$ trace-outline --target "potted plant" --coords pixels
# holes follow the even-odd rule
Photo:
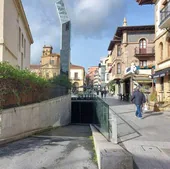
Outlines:
[[[157,93],[155,89],[151,92],[151,93],[149,97],[149,109],[153,111],[159,111],[157,104]]]

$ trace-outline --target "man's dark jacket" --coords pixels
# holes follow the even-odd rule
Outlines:
[[[139,91],[135,91],[132,96],[131,101],[136,105],[141,105],[146,102],[145,95],[143,93]]]

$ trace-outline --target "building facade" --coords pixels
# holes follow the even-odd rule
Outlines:
[[[107,78],[107,74],[108,74],[106,69],[107,65],[108,57],[105,57],[100,59],[99,68],[99,76],[100,86],[101,88],[106,87],[107,83],[106,78],[107,80],[106,76]]]
[[[95,71],[93,83],[94,88],[98,88],[100,85],[99,71],[99,69],[96,69]]]
[[[53,49],[52,46],[46,46],[46,44],[43,48],[43,52],[41,53],[43,53],[41,57],[40,65],[31,65],[30,67],[32,72],[34,72],[38,75],[47,79],[50,79],[54,77],[59,75],[60,73],[60,55],[52,52]]]
[[[75,88],[77,89],[75,90],[82,91],[84,90],[85,74],[85,70],[84,67],[76,65],[71,64],[70,67],[70,79],[74,89]]]
[[[170,1],[166,0],[137,0],[140,6],[141,5],[151,4],[155,4],[155,52],[155,56],[156,66],[155,73],[153,77],[156,82],[156,89],[158,97],[158,101],[170,101],[170,17],[169,13],[170,5]]]
[[[124,18],[124,22],[122,27],[118,27],[112,41],[110,43],[108,49],[110,51],[110,55],[112,58],[112,65],[109,71],[111,75],[110,80],[114,81],[115,83],[115,95],[123,94],[128,96],[131,95],[135,87],[139,85],[143,87],[144,88],[149,90],[153,84],[152,81],[151,77],[153,70],[155,66],[155,61],[154,38],[154,25],[132,26],[127,26],[127,22]]]
[[[95,78],[96,70],[98,70],[98,66],[92,66],[88,68],[87,77],[89,78],[90,82],[89,82],[92,87],[94,84],[93,85],[94,81],[94,80],[96,77]]]
[[[30,48],[32,43],[33,45],[33,40],[32,36],[26,16],[24,10],[21,0],[0,0],[0,61],[5,61],[10,63],[11,65],[15,66],[19,66],[21,69],[30,68]]]

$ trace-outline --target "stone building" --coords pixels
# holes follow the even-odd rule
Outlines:
[[[141,5],[151,4],[155,4],[155,56],[156,66],[155,73],[153,76],[156,82],[156,89],[158,96],[158,101],[170,101],[170,14],[169,16],[170,10],[170,1],[166,0],[137,0],[140,6]]]
[[[155,65],[155,61],[154,40],[154,25],[132,26],[127,26],[127,22],[124,18],[124,22],[122,27],[118,27],[114,36],[109,45],[108,50],[109,51],[112,58],[112,65],[109,71],[110,74],[111,72],[111,80],[115,81],[115,94],[117,95],[121,94],[128,95],[132,94],[133,90],[134,90],[135,86],[139,85],[144,87],[146,89],[150,89],[153,84],[152,82],[151,75]]]
[[[59,75],[60,73],[60,55],[55,53],[52,53],[53,48],[51,47],[53,46],[46,46],[46,44],[43,48],[43,55],[41,57],[40,65],[31,65],[30,68],[31,66],[31,71],[36,73],[38,75],[47,79],[49,79]]]
[[[21,0],[0,0],[0,62],[2,61],[6,61],[10,63],[11,65],[15,66],[19,66],[21,69],[30,68],[30,47],[32,43],[33,45],[33,40],[32,36],[26,16],[24,10]]]
[[[76,65],[71,64],[70,67],[70,78],[72,85],[73,83],[73,88],[74,88],[79,91],[83,91],[84,89],[85,75],[85,71],[84,67]]]

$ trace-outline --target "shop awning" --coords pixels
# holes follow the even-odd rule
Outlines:
[[[164,77],[166,74],[170,72],[170,67],[168,68],[166,68],[162,70],[158,71],[154,74],[151,76],[154,78]]]

